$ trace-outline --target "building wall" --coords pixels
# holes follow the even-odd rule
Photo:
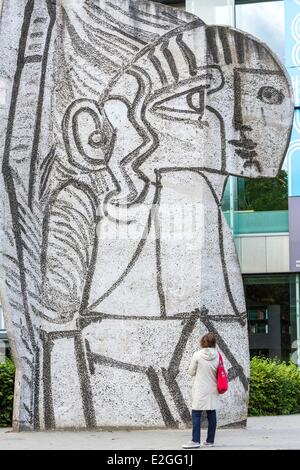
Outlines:
[[[273,235],[262,234],[258,235],[239,236],[235,238],[239,260],[241,267],[242,273],[246,274],[253,273],[285,273],[289,271],[289,238],[288,234],[279,235],[275,234]]]

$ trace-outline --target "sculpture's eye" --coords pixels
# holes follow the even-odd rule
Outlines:
[[[198,122],[199,117],[203,115],[205,107],[205,97],[206,87],[195,87],[194,89],[185,91],[159,101],[154,104],[151,111],[166,119],[175,121],[194,122]]]
[[[276,105],[282,103],[284,99],[284,96],[282,92],[273,87],[269,86],[265,86],[261,87],[258,93],[257,98],[261,100],[263,103],[268,104]]]
[[[190,109],[196,112],[196,113],[203,114],[204,108],[204,96],[205,90],[202,88],[195,92],[189,93],[186,98],[187,103]]]

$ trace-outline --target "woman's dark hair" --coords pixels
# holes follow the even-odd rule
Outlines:
[[[212,333],[207,333],[201,338],[200,343],[201,347],[204,348],[215,348],[216,346],[216,338],[214,334]]]

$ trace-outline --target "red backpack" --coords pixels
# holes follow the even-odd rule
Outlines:
[[[217,385],[218,393],[221,394],[225,393],[228,389],[228,379],[224,366],[222,357],[220,353],[218,353],[219,355],[219,363],[217,371]]]

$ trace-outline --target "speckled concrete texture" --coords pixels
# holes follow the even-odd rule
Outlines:
[[[0,36],[0,72],[6,103],[0,107],[0,138],[3,151],[1,181],[1,297],[9,338],[17,368],[14,413],[14,429],[44,430],[74,428],[93,429],[102,427],[185,428],[191,424],[191,381],[186,372],[193,352],[198,348],[200,336],[208,331],[215,332],[229,374],[230,388],[223,398],[218,420],[222,425],[243,423],[247,416],[249,366],[247,324],[242,280],[232,236],[221,210],[223,193],[229,174],[254,178],[276,176],[287,149],[293,114],[291,86],[285,70],[268,47],[247,34],[228,27],[207,26],[196,16],[152,2],[132,0],[21,0],[17,2],[3,1]]]

